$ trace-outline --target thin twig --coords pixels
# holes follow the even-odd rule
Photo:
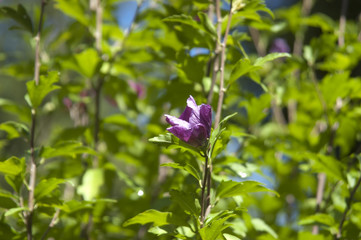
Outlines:
[[[35,200],[34,197],[34,193],[36,182],[36,175],[37,169],[35,157],[35,135],[36,117],[36,113],[35,109],[32,109],[31,116],[32,121],[31,121],[30,142],[30,150],[31,154],[30,167],[29,188],[28,197],[28,210],[26,223],[27,227],[27,236],[28,240],[32,240],[32,228],[34,205]]]
[[[99,53],[101,53],[102,49],[102,26],[103,8],[100,0],[97,0],[96,13],[96,30],[95,34],[96,44],[96,48]]]
[[[36,164],[35,147],[35,139],[36,117],[36,111],[33,107],[31,110],[31,119],[30,142],[30,153],[31,153],[29,165],[30,171],[29,181],[28,204],[28,213],[26,213],[26,217],[27,239],[29,240],[33,240],[32,226],[33,228],[33,218],[35,202],[34,194],[36,183],[36,176],[37,168]],[[46,4],[46,0],[41,0],[41,7],[40,18],[39,22],[38,29],[35,39],[36,41],[35,58],[34,75],[34,79],[35,85],[39,85],[40,71],[41,64],[40,57],[40,44],[42,27],[43,23],[45,6]]]
[[[207,202],[207,198],[203,195],[205,194],[205,190],[207,187],[208,180],[209,176],[208,177],[209,172],[208,165],[208,156],[209,155],[205,154],[204,175],[203,180],[203,182],[202,180],[201,196],[201,229],[204,225],[206,212],[207,206],[208,208]]]
[[[327,108],[327,104],[323,96],[318,84],[315,74],[313,70],[313,66],[309,65],[310,71],[310,77],[312,82],[314,86],[319,100],[322,106],[324,119],[327,123],[327,128],[330,133],[329,140],[329,141],[326,147],[326,155],[331,155],[333,151],[334,138],[335,138],[336,131],[337,130],[332,128],[329,115],[328,114]],[[324,190],[326,182],[326,177],[325,173],[321,172],[322,173],[318,173],[318,179],[316,197],[316,206],[315,213],[318,213],[320,211],[324,193]],[[316,223],[313,227],[312,232],[315,236],[319,231],[319,227]]]
[[[95,113],[94,134],[94,147],[96,151],[99,139],[100,119],[100,98],[103,82],[103,77],[99,76],[96,87],[95,88]],[[102,41],[102,26],[103,8],[101,2],[101,0],[96,0],[96,31],[95,35],[96,49],[101,56],[102,52],[101,43]],[[97,161],[96,159],[93,163],[94,167],[98,166],[97,165]]]
[[[296,32],[294,45],[293,48],[293,54],[297,56],[301,56],[302,52],[303,45],[304,41],[305,31],[305,27],[301,26],[299,30]],[[301,12],[301,16],[304,17],[309,15],[313,4],[313,0],[303,0]]]
[[[221,47],[222,48],[221,55],[220,63],[221,65],[219,71],[220,69],[220,85],[218,102],[215,120],[215,124],[214,128],[218,127],[220,121],[222,108],[224,95],[225,90],[224,85],[224,72],[226,56],[225,51],[226,53],[226,48],[227,40],[230,28],[232,15],[232,0],[230,2],[230,7],[227,25],[225,32],[225,33]]]
[[[49,232],[55,225],[60,213],[60,209],[57,209],[49,225],[48,226],[48,227],[44,233],[41,239],[41,240],[45,240],[46,237]]]
[[[304,40],[306,28],[307,27],[301,26],[295,35],[295,40],[293,46],[293,55],[296,56],[301,56],[304,43]],[[289,122],[292,122],[296,120],[297,116],[297,103],[296,101],[291,99],[288,103],[288,118]],[[313,0],[303,0],[302,2],[301,17],[305,17],[309,15],[311,11],[313,3]],[[296,80],[296,83],[300,82],[299,81],[300,70],[296,70],[293,75]]]
[[[320,209],[320,212],[322,212],[326,211],[326,209],[331,201],[332,196],[333,192],[337,189],[336,188],[340,182],[341,181],[339,181],[335,182],[332,186],[331,189],[328,194],[326,200],[325,198],[325,203],[323,209]]]
[[[212,61],[213,62],[212,77],[210,89],[207,100],[207,104],[211,104],[213,99],[214,92],[214,88],[216,83],[217,77],[219,70],[219,61],[221,48],[221,44],[222,24],[222,20],[221,11],[220,0],[215,0],[215,8],[217,21],[216,32],[217,30],[217,35],[215,51],[215,55]]]
[[[98,148],[100,126],[100,105],[101,93],[104,80],[104,76],[99,75],[96,83],[95,90],[95,97],[94,130],[94,134],[93,138],[94,142],[94,148],[96,152]],[[90,8],[95,11],[96,17],[96,21],[95,42],[95,46],[97,51],[100,56],[102,55],[102,27],[103,9],[102,5],[101,0],[90,1]],[[91,240],[91,234],[93,226],[93,215],[91,212],[89,215],[88,222],[83,230],[84,236],[87,240]],[[93,156],[93,168],[97,168],[99,164],[99,160],[97,156]]]
[[[258,30],[254,28],[250,27],[249,28],[249,32],[251,36],[253,43],[258,55],[259,56],[261,57],[266,55],[266,47],[261,43],[260,38],[260,34]]]
[[[44,13],[46,2],[46,0],[41,0],[41,7],[40,18],[39,22],[38,29],[35,39],[36,43],[35,55],[34,74],[34,80],[36,85],[40,84],[39,83],[40,71],[41,62],[40,61],[40,42],[42,27],[43,23]]]
[[[361,174],[360,176],[350,195],[350,197],[347,202],[347,206],[342,216],[341,222],[340,222],[338,234],[335,237],[335,239],[341,239],[342,233],[342,231],[343,225],[346,219],[347,214],[351,207],[352,202],[356,192],[361,183]]]
[[[348,0],[342,0],[341,13],[339,23],[339,28],[338,43],[339,47],[343,47],[344,45],[344,36],[346,24],[346,16],[348,5]]]

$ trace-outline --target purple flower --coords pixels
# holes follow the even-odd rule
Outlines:
[[[271,53],[276,52],[281,53],[285,52],[288,53],[290,52],[290,48],[285,39],[281,38],[276,38],[273,42],[272,47],[271,45],[270,51]]]
[[[195,147],[203,147],[207,142],[210,136],[212,121],[212,111],[210,105],[202,104],[199,107],[192,96],[187,99],[187,106],[184,111],[179,118],[173,117],[175,116],[165,115],[167,122],[173,127],[167,128],[167,130],[183,141]]]

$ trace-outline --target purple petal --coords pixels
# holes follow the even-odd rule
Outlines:
[[[173,134],[181,140],[193,146],[197,147],[204,146],[210,136],[211,127],[212,123],[212,111],[210,106],[205,104],[198,106],[193,97],[191,95],[187,100],[187,106],[184,111],[179,118],[169,115],[165,115],[167,121],[172,127],[166,129]]]
[[[195,113],[196,114],[200,115],[199,114],[199,108],[196,102],[192,96],[190,94],[190,96],[187,100],[187,106],[192,109]]]
[[[180,139],[186,142],[188,142],[190,138],[192,133],[192,129],[191,128],[187,128],[183,126],[177,125],[166,129]]]
[[[192,109],[191,108],[187,106],[184,111],[179,118],[185,121],[189,122],[190,117],[192,113]]]
[[[210,135],[211,128],[212,122],[212,112],[211,107],[210,105],[202,104],[200,107],[200,122],[206,127],[207,133],[207,137],[211,136]]]
[[[186,128],[190,128],[190,124],[188,122],[170,115],[165,115],[166,119],[167,122],[173,126],[177,126],[178,125]]]
[[[192,110],[190,115],[188,121],[191,125],[195,125],[199,123],[200,123],[200,112],[199,107],[196,103],[193,97],[191,95],[187,100],[187,107],[191,109]]]
[[[207,139],[207,131],[206,127],[202,124],[198,124],[192,127],[192,129],[191,136],[187,142],[192,145],[195,146],[202,146]]]

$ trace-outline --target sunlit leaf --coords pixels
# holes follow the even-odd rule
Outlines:
[[[292,56],[288,53],[284,53],[274,52],[276,53],[271,53],[263,57],[258,57],[254,64],[256,66],[262,67],[266,62],[272,61],[278,58],[290,57]]]
[[[277,238],[278,238],[278,236],[276,232],[267,224],[262,219],[258,218],[253,218],[251,221],[254,228],[258,231],[264,231],[270,234],[272,237]]]
[[[44,179],[37,184],[34,192],[34,196],[37,201],[47,196],[53,191],[58,188],[59,185],[64,183],[67,181],[64,179],[51,178],[49,179]]]
[[[162,212],[152,209],[151,209],[141,213],[134,217],[128,220],[123,224],[125,227],[131,225],[135,224],[139,224],[143,225],[149,223],[153,223],[153,226],[162,226],[170,224],[170,218],[172,217],[172,213],[170,212]]]
[[[22,160],[16,157],[12,157],[2,162],[0,162],[0,173],[7,175],[17,175],[21,173],[23,169],[20,163]]]
[[[81,1],[73,0],[56,0],[56,4],[55,7],[59,9],[66,14],[75,19],[81,23],[86,26],[88,26],[90,22],[89,19],[85,13],[85,10],[82,5]]]
[[[221,232],[230,226],[230,224],[224,223],[231,217],[235,215],[229,215],[224,217],[215,219],[208,224],[204,228],[200,229],[200,233],[202,240],[215,240],[223,233]]]
[[[222,181],[218,187],[216,193],[216,197],[221,198],[225,198],[237,196],[246,194],[254,192],[270,192],[276,195],[277,196],[279,196],[279,194],[273,190],[267,188],[262,185],[264,184],[254,181],[249,181],[237,182],[230,180],[228,181]]]
[[[88,169],[85,173],[83,177],[82,183],[83,184],[78,187],[78,193],[82,195],[85,200],[92,200],[95,198],[99,197],[99,195],[101,191],[101,187],[103,186],[104,182],[104,178],[105,178],[103,169]]]
[[[300,225],[304,225],[318,223],[324,224],[328,226],[334,226],[335,224],[334,218],[331,216],[327,214],[322,213],[318,213],[313,215],[312,215],[301,219],[299,222]]]
[[[24,211],[25,211],[29,208],[23,207],[19,207],[15,208],[12,208],[6,211],[4,215],[7,216],[8,216]]]
[[[5,131],[7,134],[7,139],[12,139],[20,137],[28,137],[29,131],[28,127],[25,125],[17,122],[9,121],[0,124],[0,130]]]
[[[61,87],[54,85],[54,83],[58,82],[59,78],[59,73],[54,71],[53,72],[49,72],[47,76],[41,75],[40,78],[39,83],[37,86],[34,80],[27,82],[28,95],[31,103],[31,106],[36,109],[40,106],[44,98],[51,92]]]

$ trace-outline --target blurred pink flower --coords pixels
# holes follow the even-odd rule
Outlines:
[[[285,39],[281,38],[275,38],[270,49],[270,53],[278,52],[279,53],[288,53],[290,52],[290,48],[288,44]]]
[[[141,83],[130,80],[129,79],[128,84],[136,93],[138,97],[138,98],[142,99],[144,98],[146,94],[146,90],[144,85]]]

